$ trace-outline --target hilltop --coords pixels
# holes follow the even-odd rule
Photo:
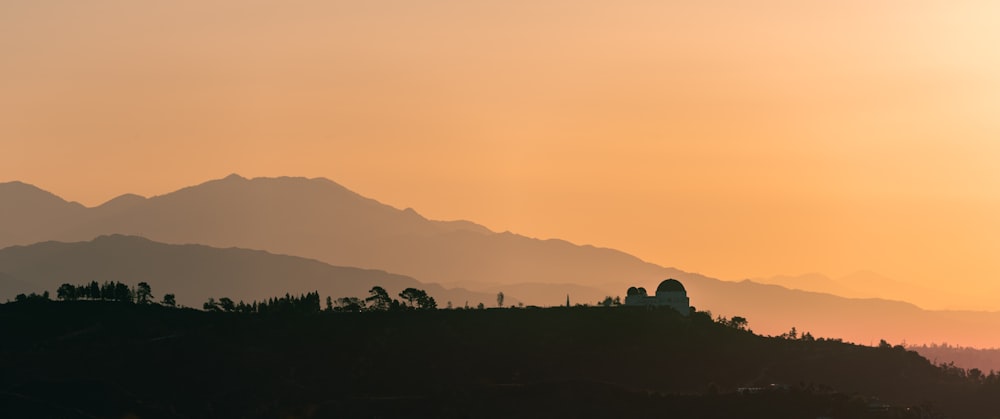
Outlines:
[[[136,415],[140,417],[567,417],[632,414],[642,416],[668,411],[682,417],[731,417],[736,414],[776,417],[914,417],[935,412],[962,418],[1000,412],[998,378],[994,375],[978,383],[936,367],[923,358],[900,347],[864,347],[831,340],[769,338],[714,322],[703,312],[686,318],[671,310],[616,308],[584,308],[449,310],[278,315],[218,313],[144,305],[81,301],[0,304],[0,355],[6,360],[0,379],[0,400],[13,411],[71,417]],[[870,412],[872,402],[886,405],[887,412]],[[739,395],[739,388],[753,388],[750,394]]]

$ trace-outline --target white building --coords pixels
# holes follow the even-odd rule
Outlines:
[[[625,306],[667,306],[672,308],[686,316],[690,314],[690,301],[683,285],[678,281],[674,279],[666,279],[660,283],[655,292],[655,296],[649,296],[644,288],[630,287],[627,291],[625,302]]]

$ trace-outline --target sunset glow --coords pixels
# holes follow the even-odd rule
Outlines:
[[[932,309],[1000,310],[1000,257],[1000,3],[981,1],[696,2],[454,1],[267,2],[214,0],[169,2],[75,1],[4,1],[0,11],[0,182],[20,180],[91,207],[125,193],[153,196],[227,175],[325,177],[381,202],[439,220],[468,219],[492,229],[618,249],[654,263],[729,280],[818,272],[838,279],[865,270],[926,290],[917,304]]]

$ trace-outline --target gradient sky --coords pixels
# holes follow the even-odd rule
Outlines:
[[[1000,5],[994,1],[551,1],[168,1],[0,1],[0,181],[21,180],[92,207],[124,192],[155,195],[235,172],[248,177],[287,175],[330,178],[366,196],[437,219],[471,219],[496,230],[617,248],[654,262],[727,279],[819,272],[837,276],[864,269],[932,289],[944,287],[979,296],[1000,291]]]

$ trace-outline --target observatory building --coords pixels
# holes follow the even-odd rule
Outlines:
[[[686,316],[690,314],[690,301],[683,285],[678,281],[674,279],[666,279],[660,283],[657,288],[654,296],[648,295],[644,287],[630,287],[627,291],[625,302],[625,306],[666,306],[672,308]]]

